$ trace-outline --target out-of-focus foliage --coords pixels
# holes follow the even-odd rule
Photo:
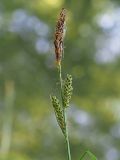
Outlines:
[[[57,15],[63,6],[68,10],[67,29],[67,34],[65,40],[65,51],[63,67],[63,74],[70,73],[73,77],[74,92],[71,107],[68,112],[69,118],[69,131],[71,143],[72,159],[79,159],[83,152],[88,149],[97,156],[99,160],[120,160],[120,155],[119,151],[120,147],[119,137],[120,138],[120,81],[120,73],[119,69],[120,65],[120,2],[117,0],[74,0],[32,0],[28,1],[18,0],[0,0],[0,143],[0,159],[11,160],[66,160],[66,150],[62,135],[57,125],[50,100],[49,95],[58,91],[54,89],[56,84],[59,88],[57,73],[55,66],[55,60],[53,42],[53,36]]]

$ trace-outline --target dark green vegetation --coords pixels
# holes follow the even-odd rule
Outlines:
[[[63,137],[60,130],[57,125],[50,99],[50,94],[57,92],[55,85],[59,87],[59,81],[56,76],[57,72],[55,65],[55,60],[53,44],[53,34],[55,29],[56,17],[63,6],[68,9],[67,32],[65,40],[65,51],[63,67],[65,72],[63,70],[63,77],[68,73],[72,74],[74,91],[73,94],[71,107],[68,109],[69,121],[69,132],[71,144],[72,158],[78,160],[85,150],[89,149],[100,160],[120,160],[120,144],[119,140],[120,134],[120,68],[120,49],[119,45],[120,39],[120,5],[118,0],[65,0],[32,0],[28,1],[18,0],[0,0],[0,146],[1,152],[0,156],[7,160],[66,160],[66,152],[64,145]]]

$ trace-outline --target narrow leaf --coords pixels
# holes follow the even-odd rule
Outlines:
[[[88,160],[88,158],[90,158],[89,160],[97,160],[97,159],[94,154],[89,151],[87,151],[81,156],[80,160]],[[86,159],[87,158],[87,159]]]

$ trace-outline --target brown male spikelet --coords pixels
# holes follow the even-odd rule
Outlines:
[[[54,41],[55,50],[56,58],[57,65],[60,65],[61,61],[64,48],[63,43],[64,38],[65,34],[65,30],[66,26],[65,23],[66,25],[65,19],[66,21],[66,9],[62,8],[62,9],[59,16],[56,26],[55,34]]]

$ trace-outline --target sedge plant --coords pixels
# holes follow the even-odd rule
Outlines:
[[[60,96],[61,97],[60,99],[56,96],[51,96],[51,100],[54,110],[57,121],[60,128],[62,132],[66,143],[67,153],[68,160],[71,160],[71,155],[69,139],[68,132],[67,118],[66,111],[69,106],[70,106],[70,102],[73,90],[72,81],[72,76],[69,74],[67,74],[65,79],[62,78],[62,56],[64,52],[64,48],[63,43],[64,38],[66,29],[66,10],[67,9],[63,8],[62,9],[59,16],[56,26],[54,42],[56,59],[56,67],[58,71],[58,75],[59,79],[60,87],[59,86]],[[89,157],[90,159],[88,160],[97,160],[95,156],[89,151],[87,151],[81,156],[80,160],[84,160]]]

